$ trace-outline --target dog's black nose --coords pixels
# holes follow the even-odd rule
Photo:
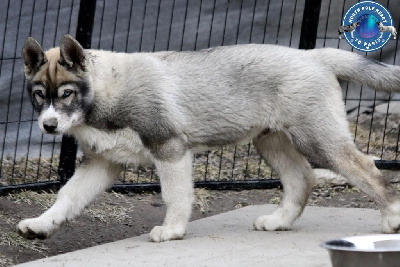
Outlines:
[[[54,133],[58,125],[57,119],[53,118],[55,119],[50,119],[45,121],[44,123],[43,121],[43,127],[46,131],[46,132],[50,133]]]

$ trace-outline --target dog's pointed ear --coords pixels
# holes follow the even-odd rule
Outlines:
[[[41,66],[47,62],[47,60],[42,48],[38,42],[33,38],[29,36],[25,42],[22,53],[22,56],[24,63],[25,76],[30,76],[34,74],[39,70]]]
[[[61,39],[60,44],[60,57],[59,64],[68,69],[69,70],[76,71],[80,69],[85,71],[85,62],[86,54],[79,42],[75,40],[72,36],[67,34]]]

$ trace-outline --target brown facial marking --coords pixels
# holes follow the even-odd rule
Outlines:
[[[68,71],[57,62],[60,60],[60,52],[59,48],[54,48],[49,50],[45,54],[48,61],[33,77],[32,82],[36,83],[40,83],[49,90],[51,95],[57,95],[57,91],[60,85],[64,84],[68,82],[72,82],[79,81],[78,77],[72,73]]]

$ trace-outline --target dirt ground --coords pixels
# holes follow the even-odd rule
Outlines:
[[[165,206],[159,193],[137,194],[118,194],[114,192],[105,193],[86,209],[82,215],[75,220],[70,222],[51,238],[43,241],[38,240],[32,241],[21,238],[15,233],[15,226],[19,220],[30,217],[38,216],[55,201],[55,193],[24,191],[0,197],[0,266],[7,266],[76,250],[122,239],[147,233],[155,226],[161,224],[165,213]],[[199,219],[246,206],[269,203],[279,204],[282,193],[281,189],[241,191],[211,191],[203,189],[196,189],[196,199],[192,216],[192,220]],[[375,204],[365,195],[355,188],[346,185],[342,186],[316,188],[311,195],[308,205],[321,206],[344,207],[376,208]],[[400,193],[400,184],[394,184],[396,188]]]

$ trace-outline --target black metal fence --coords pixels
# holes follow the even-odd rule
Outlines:
[[[0,194],[16,188],[42,188],[61,185],[71,176],[81,154],[72,138],[64,137],[54,137],[42,134],[37,125],[37,116],[33,111],[25,89],[20,52],[27,36],[36,38],[46,49],[56,46],[63,35],[69,33],[77,38],[84,47],[125,52],[172,50],[197,50],[214,46],[253,43],[268,43],[306,49],[327,46],[350,50],[350,46],[337,39],[337,29],[344,11],[357,0],[284,0],[280,1],[264,0],[120,0],[111,1],[99,0],[34,0],[7,0],[0,11],[0,160]],[[400,130],[397,113],[391,111],[399,99],[396,95],[380,93],[349,83],[343,83],[343,91],[356,143],[362,151],[376,156],[378,166],[382,168],[400,169],[397,159]],[[237,188],[266,188],[279,185],[274,175],[250,145],[227,147],[195,155],[194,163],[194,177],[197,185],[216,189]],[[155,170],[150,166],[127,166],[113,189],[118,190],[158,190],[158,178]],[[398,41],[391,41],[382,51],[366,55],[390,64],[398,64]],[[393,1],[379,1],[390,9],[396,22],[400,16],[400,6]]]

